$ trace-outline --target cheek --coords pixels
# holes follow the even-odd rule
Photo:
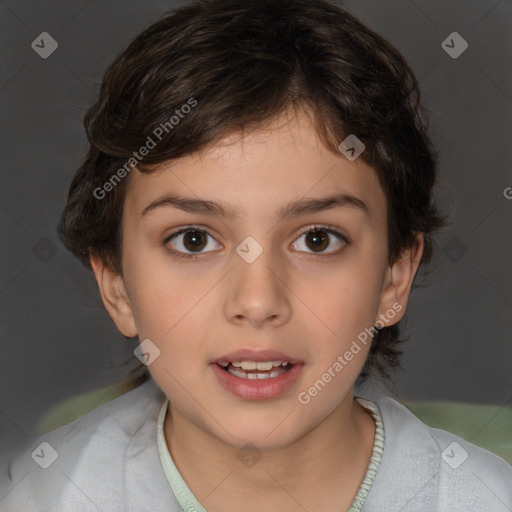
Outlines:
[[[207,289],[203,286],[191,283],[181,284],[177,277],[167,282],[161,275],[156,282],[147,281],[138,291],[132,303],[135,320],[140,336],[153,338],[163,345],[169,345],[169,341],[193,322],[197,327],[197,316],[201,309],[199,302],[201,296],[205,294]],[[189,330],[187,338],[192,334]]]
[[[201,308],[197,298],[205,294],[205,290],[198,290],[199,286],[182,286],[177,275],[171,281],[161,275],[157,281],[148,279],[139,289],[133,302],[135,320],[141,342],[148,338],[157,348],[158,355],[148,368],[157,384],[166,392],[167,396],[172,396],[180,403],[186,404],[188,396],[184,390],[190,388],[190,382],[197,381],[200,371],[204,369],[198,342],[201,322]]]
[[[308,295],[308,300],[334,333],[349,332],[373,325],[380,300],[380,277],[367,266],[348,265],[336,272],[332,272],[328,279],[324,280],[323,285]]]
[[[144,241],[141,241],[139,252],[129,252],[127,247],[125,266],[133,312],[140,336],[151,337],[162,339],[182,319],[204,293],[205,283],[201,278],[191,278],[187,265],[173,263],[163,248],[150,248],[144,252]]]
[[[336,373],[336,378],[331,380],[336,383],[331,388],[344,385],[344,381],[354,380],[364,364],[371,344],[374,324],[377,316],[379,304],[380,280],[378,273],[368,271],[369,266],[354,264],[332,273],[330,279],[323,281],[323,287],[318,289],[308,297],[308,301],[317,315],[322,321],[317,323],[319,330],[315,337],[315,378],[321,377],[317,373],[327,372],[331,367],[331,373]],[[343,361],[338,361],[338,356],[343,356]],[[337,367],[332,369],[337,360]]]
[[[203,361],[198,357],[203,353],[200,346],[204,337],[204,333],[212,323],[212,315],[219,301],[212,302],[213,290],[218,280],[211,272],[191,272],[192,266],[186,269],[184,265],[172,265],[164,259],[154,258],[151,262],[147,260],[130,268],[132,292],[131,296],[133,312],[140,340],[149,339],[160,349],[160,356],[150,367],[151,372],[162,372],[164,368],[173,375],[191,374],[200,368]],[[191,361],[199,363],[194,365],[186,363]]]

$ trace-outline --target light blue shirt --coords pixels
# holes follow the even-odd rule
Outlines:
[[[12,458],[0,457],[0,512],[183,512],[163,469],[158,448],[158,421],[166,396],[151,379],[139,387],[94,410],[69,424],[33,439],[25,449]],[[512,466],[499,457],[447,432],[426,426],[401,404],[388,396],[375,400],[381,415],[385,437],[383,453],[368,494],[361,511],[369,512],[512,512]]]

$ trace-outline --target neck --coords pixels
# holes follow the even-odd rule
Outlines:
[[[308,433],[285,447],[256,453],[259,459],[251,464],[249,457],[243,465],[240,459],[241,450],[223,442],[190,423],[170,403],[164,426],[166,442],[174,462],[191,491],[209,512],[232,510],[243,510],[249,512],[279,506],[282,511],[293,510],[336,509],[341,510],[348,509],[354,498],[365,475],[371,456],[375,433],[375,424],[369,412],[356,402],[350,393],[327,417]]]

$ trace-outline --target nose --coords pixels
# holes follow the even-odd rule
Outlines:
[[[286,286],[287,276],[286,264],[279,264],[279,258],[270,250],[263,250],[261,254],[253,261],[249,263],[237,254],[234,255],[234,267],[228,276],[226,297],[224,306],[226,318],[231,322],[240,325],[245,323],[259,330],[268,324],[275,327],[287,322],[291,316],[290,291]]]

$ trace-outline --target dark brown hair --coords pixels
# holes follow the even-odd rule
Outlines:
[[[430,262],[434,246],[433,234],[445,224],[433,201],[437,154],[428,135],[428,123],[415,76],[398,50],[343,9],[324,0],[198,0],[167,14],[136,37],[106,70],[97,101],[86,114],[84,122],[89,144],[88,154],[72,180],[67,203],[57,228],[63,244],[90,269],[90,253],[98,254],[111,268],[122,273],[121,216],[127,179],[111,180],[116,173],[118,178],[128,173],[119,171],[150,138],[154,139],[156,126],[167,127],[161,139],[137,164],[140,172],[150,172],[157,164],[196,152],[212,144],[227,134],[260,128],[280,114],[292,109],[305,108],[312,113],[317,132],[327,148],[339,155],[338,145],[350,134],[355,134],[366,146],[361,158],[374,168],[388,201],[388,239],[390,264],[415,243],[418,232],[423,233],[425,242],[422,265]],[[360,379],[364,380],[372,367],[388,378],[388,368],[399,366],[399,325],[395,325],[378,330]],[[183,105],[191,104],[191,98],[196,106],[184,116]],[[139,383],[148,377],[146,373],[135,381]]]

